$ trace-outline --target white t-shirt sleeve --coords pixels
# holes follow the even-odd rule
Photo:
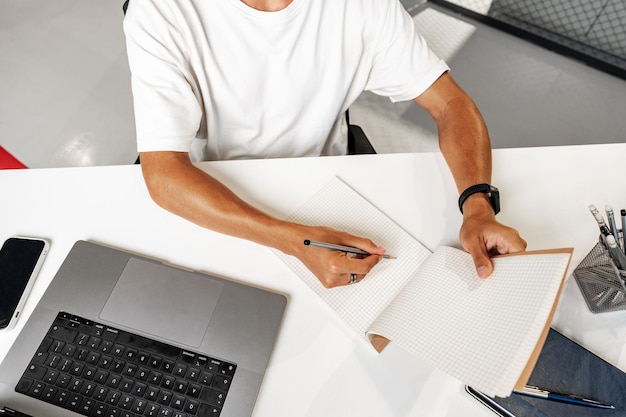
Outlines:
[[[380,95],[389,97],[392,102],[411,100],[423,93],[429,87],[445,72],[449,70],[447,64],[434,53],[427,45],[423,37],[417,33],[413,20],[397,0],[378,0],[381,7],[377,22],[379,36],[374,55],[371,73],[367,83],[366,89]]]
[[[165,22],[151,4],[153,2],[139,1],[130,3],[124,22],[127,50],[131,72],[137,140],[137,148],[139,152],[166,150],[188,152],[192,142],[196,136],[202,119],[201,107],[181,63],[185,58],[175,42],[177,30],[171,22]],[[135,10],[135,5],[141,5],[141,10]],[[159,22],[157,29],[153,22]]]

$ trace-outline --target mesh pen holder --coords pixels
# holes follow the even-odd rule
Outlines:
[[[573,274],[585,300],[589,309],[594,313],[599,313],[626,309],[626,271],[617,268],[604,244],[600,241],[595,246],[574,270]],[[623,236],[620,230],[620,239]]]

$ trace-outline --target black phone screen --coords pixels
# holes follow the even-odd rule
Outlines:
[[[36,266],[40,256],[45,246],[45,242],[34,239],[11,238],[5,241],[0,251],[0,329],[7,327],[27,285],[30,278]]]

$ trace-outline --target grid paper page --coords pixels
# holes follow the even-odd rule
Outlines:
[[[488,279],[481,279],[475,273],[471,256],[466,252],[448,247],[440,247],[423,263],[418,274],[393,301],[389,307],[371,327],[373,332],[384,336],[433,365],[488,395],[509,396],[528,361],[545,326],[570,258],[571,253],[525,254],[494,259],[494,272]]]
[[[370,239],[378,245],[385,247],[387,253],[394,255],[398,259],[382,259],[365,278],[357,284],[329,289],[323,287],[317,278],[296,258],[275,250],[275,254],[311,288],[353,329],[366,340],[366,331],[368,327],[413,275],[418,267],[431,252],[399,226],[341,180],[335,177],[290,216],[288,220],[303,224],[326,226]]]

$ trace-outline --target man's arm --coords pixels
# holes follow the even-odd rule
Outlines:
[[[329,228],[306,226],[273,218],[242,200],[223,184],[191,163],[187,154],[180,152],[145,152],[140,155],[143,175],[150,194],[154,201],[163,208],[196,224],[212,230],[272,247],[299,258],[318,278],[324,286],[329,287],[348,284],[350,280],[350,274],[357,274],[359,280],[373,268],[384,253],[384,249],[377,246],[371,241]],[[306,246],[303,243],[305,239],[320,241],[356,247],[374,255],[362,259],[350,257],[345,253]]]
[[[491,146],[488,132],[481,114],[472,99],[456,83],[447,71],[428,90],[413,100],[419,105],[426,109],[433,117],[438,127],[440,148],[453,176],[459,193],[470,186],[481,183],[491,183]],[[493,252],[504,253],[524,251],[527,243],[521,238],[516,230],[498,223],[487,196],[481,192],[470,196],[463,205],[463,224],[460,231],[460,240],[462,245],[472,256],[479,276],[488,277],[494,268],[488,254]]]

